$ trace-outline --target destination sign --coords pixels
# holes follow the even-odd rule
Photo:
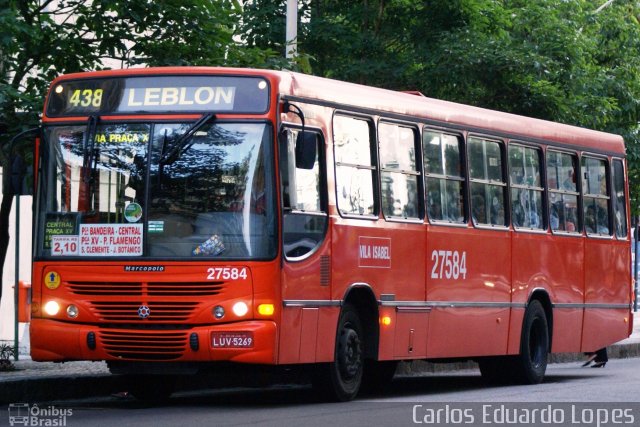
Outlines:
[[[46,111],[48,117],[118,114],[128,114],[209,112],[262,113],[267,112],[269,103],[269,88],[266,80],[259,77],[207,76],[180,76],[148,76],[105,78],[62,81],[54,86],[50,93]]]

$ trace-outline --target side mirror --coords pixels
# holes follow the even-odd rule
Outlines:
[[[317,135],[313,132],[300,131],[297,136],[296,140],[295,151],[296,167],[302,169],[310,170],[313,169],[317,155]]]

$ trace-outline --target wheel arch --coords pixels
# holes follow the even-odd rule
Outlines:
[[[552,345],[553,341],[553,306],[550,297],[548,293],[545,289],[535,289],[531,294],[528,300],[527,307],[532,301],[537,300],[542,306],[545,312],[547,319],[547,323],[549,339],[549,352],[551,352]]]
[[[350,304],[355,308],[361,321],[364,335],[364,340],[365,344],[364,355],[366,359],[378,359],[379,329],[379,315],[378,304],[371,286],[365,283],[355,283],[346,290],[343,300],[343,304]]]

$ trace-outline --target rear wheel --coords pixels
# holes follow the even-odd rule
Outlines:
[[[513,383],[536,384],[542,382],[546,371],[549,348],[549,334],[546,314],[542,305],[539,301],[533,300],[526,309],[521,338],[520,354],[516,356],[507,356],[489,357],[478,360],[481,374],[483,379],[490,384]]]
[[[517,374],[521,382],[528,384],[537,384],[542,382],[546,371],[549,348],[549,334],[547,318],[544,309],[539,301],[533,300],[529,305],[525,313],[521,341],[521,347],[520,354],[516,360]]]
[[[314,386],[326,399],[337,401],[346,401],[354,399],[361,386],[364,364],[364,354],[363,331],[359,317],[354,307],[347,303],[343,308],[338,324],[336,340],[334,361],[319,367],[314,377]]]

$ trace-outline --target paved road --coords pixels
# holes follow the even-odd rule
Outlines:
[[[556,417],[563,416],[564,424],[597,426],[597,420],[588,417],[620,415],[617,424],[640,425],[640,358],[612,360],[604,369],[580,368],[576,362],[549,366],[545,383],[535,386],[485,387],[476,371],[467,371],[437,374],[421,377],[397,378],[385,393],[365,396],[354,402],[336,404],[318,403],[311,388],[298,386],[279,386],[266,389],[237,389],[178,393],[166,403],[154,406],[144,405],[132,399],[119,399],[115,397],[41,403],[37,410],[64,413],[66,426],[118,426],[236,426],[245,425],[268,426],[392,426],[415,425],[414,421],[432,421],[428,416],[438,409],[443,418],[449,413],[450,419],[441,418],[439,425],[454,425],[456,415],[464,423],[474,418],[472,425],[501,425],[484,423],[481,402],[492,404],[490,410],[500,409],[501,402],[538,402],[517,407],[526,410],[551,408]],[[0,408],[0,425],[8,425],[7,407]],[[574,416],[578,416],[577,421],[593,421],[580,424],[575,424]],[[56,418],[55,414],[38,418]],[[615,425],[600,422],[600,426]],[[613,405],[601,402],[620,402]],[[575,402],[591,402],[584,405]]]

